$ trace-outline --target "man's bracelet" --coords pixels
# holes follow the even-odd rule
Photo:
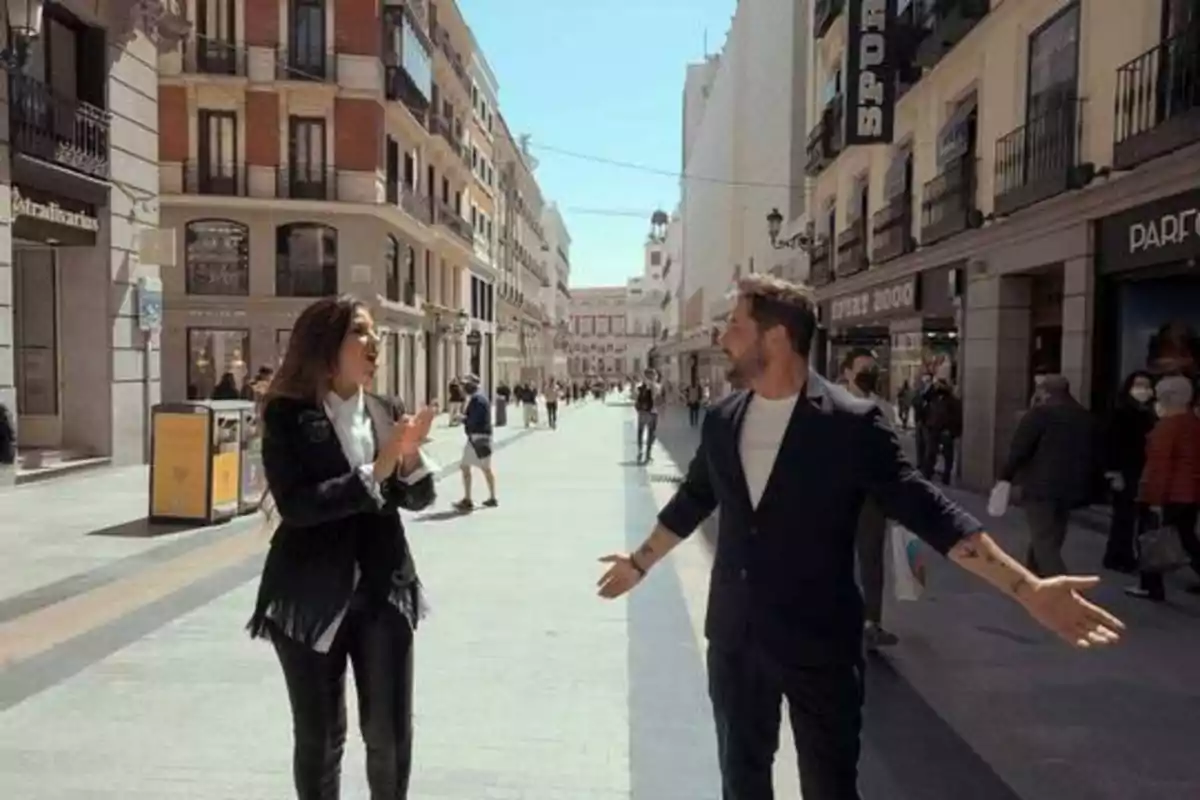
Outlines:
[[[647,570],[640,565],[637,561],[635,557],[631,555],[629,558],[629,562],[638,573],[640,578],[644,578],[647,574]]]

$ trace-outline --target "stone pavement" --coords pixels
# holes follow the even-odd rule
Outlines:
[[[872,660],[868,673],[866,726],[864,734],[863,789],[867,800],[1063,800],[1153,800],[1200,797],[1200,775],[1195,756],[1200,724],[1200,600],[1183,592],[1184,576],[1174,579],[1168,605],[1160,606],[1127,597],[1121,589],[1132,579],[1109,572],[1092,596],[1130,625],[1123,646],[1089,653],[1066,648],[1034,626],[1019,607],[944,560],[931,555],[928,590],[920,602],[888,604],[884,623],[902,638],[901,645]],[[949,494],[987,524],[991,533],[1013,553],[1023,553],[1026,530],[1019,508],[998,520],[986,517],[986,499],[950,489]],[[1072,526],[1065,551],[1068,564],[1077,573],[1096,574],[1103,554],[1104,538],[1087,526]],[[660,436],[675,462],[686,465],[698,439],[679,411],[660,422]]]

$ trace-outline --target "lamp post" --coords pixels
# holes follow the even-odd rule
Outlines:
[[[42,20],[44,8],[44,0],[6,0],[7,21],[10,33],[9,45],[0,54],[0,66],[11,71],[19,71],[26,63],[30,43],[40,35],[42,28]]]
[[[774,249],[798,249],[806,252],[810,251],[816,241],[811,229],[811,224],[803,231],[781,241],[779,237],[783,221],[783,215],[777,208],[773,208],[767,215],[767,225],[770,242]]]

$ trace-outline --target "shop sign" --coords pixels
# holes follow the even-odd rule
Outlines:
[[[474,328],[473,330],[469,331],[466,337],[466,341],[469,347],[479,347],[482,341],[482,335],[480,331]]]
[[[1200,258],[1200,192],[1194,191],[1159,200],[1102,220],[1098,224],[1098,258],[1103,272],[1115,272]]]
[[[12,190],[12,213],[14,218],[26,217],[87,232],[96,233],[100,231],[100,222],[98,218],[80,210],[72,210],[64,208],[56,201],[39,202],[22,194],[15,186]]]
[[[834,299],[830,302],[829,323],[834,326],[843,326],[860,322],[906,315],[916,311],[918,304],[917,276],[902,281]]]
[[[846,145],[891,143],[893,138],[895,94],[895,64],[891,38],[895,20],[892,0],[850,0],[847,10],[846,80],[845,85],[846,119],[845,141]]]

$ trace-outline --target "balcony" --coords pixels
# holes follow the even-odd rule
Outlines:
[[[463,154],[464,149],[460,140],[456,137],[454,129],[454,122],[441,115],[431,115],[429,128],[431,132],[442,137],[450,146],[453,151],[461,158]]]
[[[834,278],[833,265],[833,248],[827,238],[822,238],[815,242],[810,252],[810,262],[809,283],[814,287],[822,287],[832,282]]]
[[[824,109],[816,126],[810,131],[807,141],[807,150],[806,173],[811,177],[817,176],[833,162],[844,147],[844,98],[838,94]]]
[[[331,82],[337,81],[337,56],[335,52],[310,49],[293,50],[277,49],[276,78],[282,81]]]
[[[916,49],[914,58],[916,66],[927,69],[935,65],[961,41],[988,13],[990,0],[926,0],[922,3],[925,13],[922,27],[928,31]],[[915,5],[921,0],[913,0]]]
[[[973,153],[969,152],[950,161],[939,175],[924,185],[922,205],[921,232],[921,245],[929,245],[982,224],[982,217],[976,206],[976,161]]]
[[[1078,165],[1082,132],[1081,101],[1073,96],[1065,96],[1060,102],[996,141],[994,212],[999,215],[1009,214],[1085,184],[1092,171]]]
[[[847,277],[866,270],[870,265],[867,247],[867,221],[865,217],[849,221],[847,228],[837,235],[837,277]]]
[[[294,164],[289,168],[278,168],[277,173],[277,186],[276,190],[278,198],[329,201],[337,200],[337,170],[320,164],[311,165]]]
[[[872,217],[872,236],[871,261],[876,264],[881,264],[914,251],[916,243],[912,234],[913,207],[911,193],[903,192],[888,200]]]
[[[235,197],[248,197],[247,169],[245,165],[234,163],[215,163],[204,161],[199,162],[193,161],[184,163],[183,174],[183,194]]]
[[[1129,169],[1147,161],[1200,141],[1200,22],[1194,22],[1188,29],[1164,41],[1117,70],[1113,166],[1117,169]]]
[[[844,0],[815,0],[814,7],[814,39],[821,39],[831,27],[833,23],[842,12],[844,5]]]
[[[399,194],[399,204],[402,209],[411,216],[427,225],[432,223],[431,203],[428,197],[418,189],[405,186]]]
[[[395,302],[400,302],[411,307],[417,307],[417,297],[416,284],[412,280],[401,282],[399,274],[389,271],[386,278],[385,295],[386,299]]]
[[[109,137],[111,114],[107,111],[82,101],[57,95],[41,82],[27,76],[9,71],[9,118],[11,145],[15,151],[87,175],[107,180],[109,176]]]
[[[467,245],[473,248],[474,240],[472,228],[468,221],[461,217],[453,208],[446,204],[441,204],[437,210],[437,223],[446,227]]]
[[[183,68],[184,73],[232,76],[247,76],[245,50],[238,47],[236,43],[207,38],[197,38],[184,41]]]
[[[387,100],[402,103],[422,126],[428,126],[428,113],[430,105],[429,100],[416,89],[402,67],[398,66],[387,66],[385,70],[385,91]]]

